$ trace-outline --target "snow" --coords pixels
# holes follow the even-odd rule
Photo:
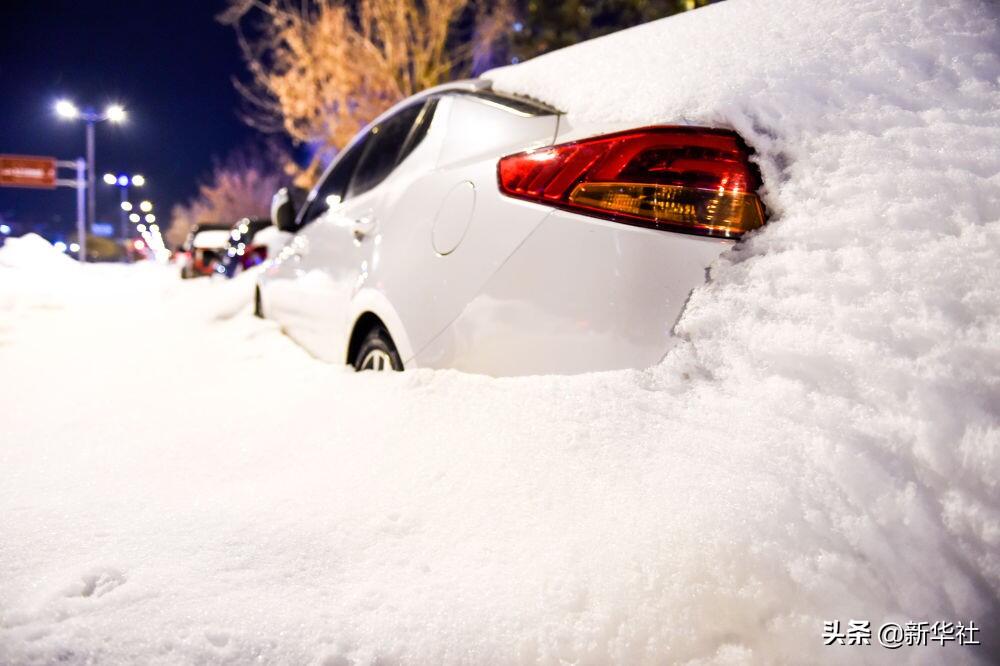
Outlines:
[[[210,229],[197,232],[192,242],[193,247],[201,249],[201,248],[216,249],[223,248],[230,242],[230,231],[223,229],[216,230]]]
[[[249,310],[253,271],[229,282],[186,281],[157,266],[77,266],[36,238],[11,239],[0,251],[0,470],[0,663],[545,663],[847,663],[996,664],[1000,603],[1000,148],[1000,37],[995,6],[972,1],[860,0],[817,4],[729,1],[490,73],[498,88],[536,97],[569,111],[569,122],[691,122],[733,126],[758,150],[772,221],[711,268],[709,284],[694,293],[678,329],[684,340],[655,369],[576,376],[494,379],[445,371],[371,377],[315,361]],[[823,621],[976,621],[984,645],[907,648],[822,646]]]

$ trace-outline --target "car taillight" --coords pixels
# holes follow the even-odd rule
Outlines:
[[[733,238],[764,224],[764,208],[756,192],[760,185],[759,173],[749,159],[749,150],[737,134],[727,130],[671,126],[649,128],[602,136],[508,156],[501,159],[498,166],[499,188],[507,195],[620,222],[654,228]]]

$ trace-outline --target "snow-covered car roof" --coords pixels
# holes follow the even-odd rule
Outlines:
[[[225,229],[208,229],[206,230],[198,231],[194,236],[192,240],[192,247],[199,249],[220,249],[226,246],[230,239],[230,231]]]

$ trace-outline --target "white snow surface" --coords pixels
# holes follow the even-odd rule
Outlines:
[[[36,238],[13,239],[0,253],[0,663],[127,663],[490,664],[997,663],[1000,586],[1000,37],[995,4],[954,1],[851,0],[814,4],[731,0],[490,73],[498,88],[535,96],[568,111],[571,122],[701,123],[736,127],[758,152],[772,221],[712,267],[708,285],[695,291],[678,327],[683,340],[659,366],[646,371],[503,379],[422,370],[387,376],[358,375],[314,360],[248,310],[253,272],[229,282],[183,281],[158,266],[77,266]],[[976,621],[983,646],[905,648],[822,646],[823,621]]]

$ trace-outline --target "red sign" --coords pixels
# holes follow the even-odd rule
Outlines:
[[[56,159],[51,157],[8,155],[0,155],[0,186],[55,189],[56,183]]]

